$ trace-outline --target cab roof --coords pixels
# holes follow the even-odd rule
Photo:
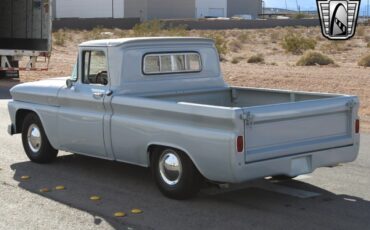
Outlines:
[[[213,44],[213,40],[205,38],[195,37],[133,37],[131,38],[109,39],[97,40],[93,40],[84,42],[79,45],[81,47],[102,47],[115,46],[119,46],[130,43],[143,42],[208,42],[206,43],[212,42]]]

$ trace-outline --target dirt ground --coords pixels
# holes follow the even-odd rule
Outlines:
[[[361,101],[360,115],[362,120],[362,131],[370,131],[370,68],[359,67],[357,64],[360,58],[370,53],[370,47],[367,47],[370,41],[370,27],[363,27],[352,40],[344,42],[337,42],[329,41],[323,38],[318,27],[316,28],[286,28],[251,30],[231,30],[218,32],[208,31],[190,31],[185,35],[196,36],[201,36],[205,34],[218,33],[224,38],[228,48],[221,64],[225,79],[231,85],[240,86],[270,88],[350,94],[359,96]],[[77,54],[77,45],[84,40],[93,39],[102,34],[109,37],[117,37],[132,36],[132,31],[112,30],[105,30],[101,28],[97,31],[64,31],[54,34],[54,41],[56,36],[64,36],[63,44],[54,44],[48,72],[21,72],[21,81],[31,81],[50,77],[69,76]],[[317,41],[316,50],[329,56],[335,61],[335,65],[303,67],[295,65],[301,56],[284,52],[281,43],[282,36],[289,33],[294,33],[313,38]],[[255,54],[262,54],[265,60],[263,64],[249,64],[246,59]],[[233,63],[233,59],[238,59],[237,63]]]

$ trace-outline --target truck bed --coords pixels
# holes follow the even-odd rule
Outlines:
[[[228,88],[230,89],[202,92],[183,93],[152,96],[157,99],[175,102],[180,105],[203,107],[227,108],[243,113],[239,119],[244,120],[245,163],[252,163],[287,156],[297,156],[311,152],[350,146],[354,145],[354,122],[357,118],[358,102],[357,97],[342,95],[285,91],[265,89],[243,88]],[[296,171],[292,171],[291,176],[302,174],[310,172],[311,159],[309,157],[300,159],[304,164],[303,168],[298,167]]]
[[[189,103],[207,105],[224,107],[239,108],[258,106],[286,103],[302,102],[303,101],[324,99],[337,97],[341,97],[343,95],[327,94],[319,93],[297,92],[267,89],[245,88],[230,88],[228,89],[209,91],[203,91],[184,93],[167,94],[150,96],[151,98],[182,103]]]

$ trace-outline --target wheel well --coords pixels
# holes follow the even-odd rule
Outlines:
[[[151,166],[152,160],[152,158],[156,152],[158,150],[166,148],[170,148],[179,151],[181,153],[185,154],[192,162],[197,169],[197,167],[195,163],[186,151],[183,150],[175,147],[163,145],[153,144],[149,146],[148,147],[147,152],[148,154],[149,166]],[[199,172],[199,169],[198,170]]]
[[[152,159],[157,150],[165,148],[170,148],[178,151],[181,153],[185,154],[190,160],[193,164],[195,168],[198,172],[201,177],[202,175],[202,178],[206,178],[204,176],[197,166],[193,160],[186,151],[183,150],[175,147],[163,145],[153,144],[149,146],[148,145],[147,154],[148,152],[149,167],[151,167]]]
[[[21,133],[22,131],[23,123],[26,116],[31,113],[35,113],[34,111],[25,109],[21,109],[17,111],[16,116],[16,125],[15,123],[16,129],[16,133]]]
[[[164,148],[168,146],[154,145],[150,145],[147,150],[149,163],[149,167],[150,167],[152,162],[152,158],[157,150],[161,148]]]

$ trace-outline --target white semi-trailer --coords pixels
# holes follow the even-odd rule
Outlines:
[[[9,77],[19,77],[19,70],[47,70],[51,52],[52,22],[52,0],[0,0],[0,78]],[[25,61],[23,65],[18,64],[23,57]],[[36,64],[41,62],[43,62],[42,69]]]

